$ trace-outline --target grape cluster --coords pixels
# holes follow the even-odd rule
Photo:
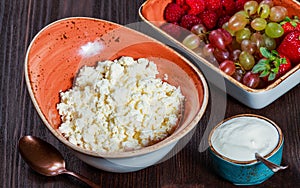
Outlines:
[[[183,44],[197,53],[211,61],[217,61],[219,64],[219,68],[227,74],[249,87],[254,88],[260,87],[262,81],[258,74],[256,74],[251,71],[254,66],[262,57],[259,49],[262,47],[272,50],[276,49],[278,39],[285,33],[280,23],[283,20],[287,17],[287,9],[282,6],[275,6],[272,0],[262,0],[260,3],[253,1],[247,1],[244,5],[244,9],[235,13],[234,15],[230,17],[229,21],[223,24],[222,28],[220,28],[207,32],[205,28],[202,24],[197,24],[191,29],[192,33],[187,36],[183,41]]]

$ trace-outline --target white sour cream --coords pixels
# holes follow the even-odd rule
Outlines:
[[[262,156],[266,155],[272,151],[277,145],[279,141],[279,135],[277,130],[272,124],[265,120],[259,118],[253,117],[238,117],[229,120],[223,123],[223,124],[216,128],[211,137],[211,143],[213,147],[217,152],[226,157],[233,160],[242,161],[247,161],[255,159],[255,152],[257,152]]]

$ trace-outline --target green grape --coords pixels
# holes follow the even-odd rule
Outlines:
[[[249,21],[247,17],[241,12],[245,12],[243,11],[241,11],[232,16],[228,22],[228,27],[231,31],[235,31],[234,32],[244,28],[248,23]]]
[[[235,33],[236,39],[237,42],[241,43],[243,41],[241,40],[250,39],[251,33],[250,29],[248,28],[244,28],[240,30]]]
[[[242,10],[237,12],[236,11],[235,15],[241,15],[245,18],[249,18],[248,13],[246,11]]]
[[[258,32],[254,33],[253,33],[250,38],[251,41],[255,43],[258,49],[261,47],[264,47],[265,46],[264,39],[262,34]]]
[[[229,32],[231,35],[232,36],[236,35],[235,34],[235,31],[230,30],[228,26],[228,22],[227,22],[223,24],[222,28]]]
[[[197,35],[193,34],[189,34],[183,41],[182,43],[188,48],[194,50],[192,49],[196,49],[199,46],[201,41],[199,37]]]
[[[239,56],[239,61],[241,66],[246,70],[251,70],[255,63],[255,61],[254,56],[249,53],[250,52],[242,51],[240,55]]]
[[[279,6],[275,6],[271,8],[270,13],[269,19],[274,22],[279,22],[283,20],[284,20],[287,15],[287,9],[285,7]]]
[[[268,18],[270,13],[270,6],[267,4],[260,4],[258,7],[257,11],[258,15],[262,18]]]
[[[269,5],[270,8],[274,6],[274,4],[273,0],[263,0],[259,3],[261,4],[265,4]]]
[[[262,35],[264,40],[265,46],[267,49],[272,50],[276,49],[276,40],[273,38],[271,38],[265,34]]]
[[[255,18],[253,21],[252,19],[251,26],[254,30],[259,31],[264,30],[267,24],[267,21],[263,18],[257,17],[259,18]]]
[[[247,14],[248,12],[248,15],[254,15],[257,11],[258,6],[258,2],[256,1],[249,1],[245,3],[244,6],[244,10]]]
[[[268,23],[265,29],[265,32],[269,37],[274,38],[278,38],[280,37],[284,34],[284,30],[280,24],[273,22],[269,22],[271,23]]]

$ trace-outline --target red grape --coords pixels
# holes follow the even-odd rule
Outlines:
[[[225,50],[226,48],[226,46],[223,38],[223,34],[218,30],[213,30],[209,35],[209,40],[211,44],[217,48],[222,49],[220,50]]]
[[[223,36],[224,42],[226,46],[232,43],[233,40],[231,34],[226,30],[222,28],[217,29],[221,32]]]
[[[208,44],[207,44],[203,47],[202,52],[202,53],[204,57],[208,57],[213,55],[214,48],[210,43]]]
[[[242,51],[246,51],[251,54],[254,54],[258,49],[256,43],[253,42],[247,39],[246,39],[242,41],[241,45],[241,49]]]
[[[232,51],[230,55],[230,59],[235,62],[239,60],[239,56],[241,52],[241,50],[239,49],[235,49],[237,50]]]
[[[219,63],[223,62],[225,60],[229,59],[230,55],[230,53],[226,50],[222,50],[218,48],[215,48],[214,52],[213,53],[216,59]]]
[[[236,69],[235,73],[232,75],[233,78],[240,82],[242,82],[243,76],[243,70],[241,69]]]
[[[236,69],[235,64],[233,61],[229,60],[226,60],[222,62],[219,66],[220,69],[228,75],[230,75],[230,76],[234,74]]]
[[[217,48],[222,49],[220,50],[225,50],[227,45],[231,44],[232,42],[232,37],[230,33],[224,29],[222,28],[218,28],[220,29],[213,30],[209,35],[209,39],[210,43],[216,47]]]
[[[244,76],[242,81],[244,82],[242,83],[251,88],[255,88],[259,85],[260,79],[259,74],[252,73],[250,70],[249,72],[247,72]]]

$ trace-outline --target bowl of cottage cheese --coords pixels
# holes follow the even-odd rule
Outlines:
[[[28,90],[34,105],[44,124],[55,137],[63,144],[69,147],[76,157],[89,164],[100,169],[112,172],[129,172],[139,170],[166,160],[177,153],[172,150],[178,151],[184,147],[187,139],[194,131],[205,111],[208,103],[208,88],[204,77],[198,68],[181,55],[165,45],[141,33],[114,23],[94,18],[71,17],[56,21],[43,28],[34,38],[28,48],[25,61],[25,76]]]
[[[85,66],[80,69],[72,88],[64,92],[60,92],[60,96],[61,102],[57,104],[57,108],[61,116],[62,122],[58,129],[70,142],[83,148],[100,153],[110,153],[123,152],[135,150],[152,145],[164,139],[174,132],[180,120],[184,104],[184,97],[179,87],[175,87],[156,77],[158,71],[155,63],[144,58],[140,58],[135,60],[131,57],[123,57],[113,61],[109,60],[97,63],[96,67]]]

